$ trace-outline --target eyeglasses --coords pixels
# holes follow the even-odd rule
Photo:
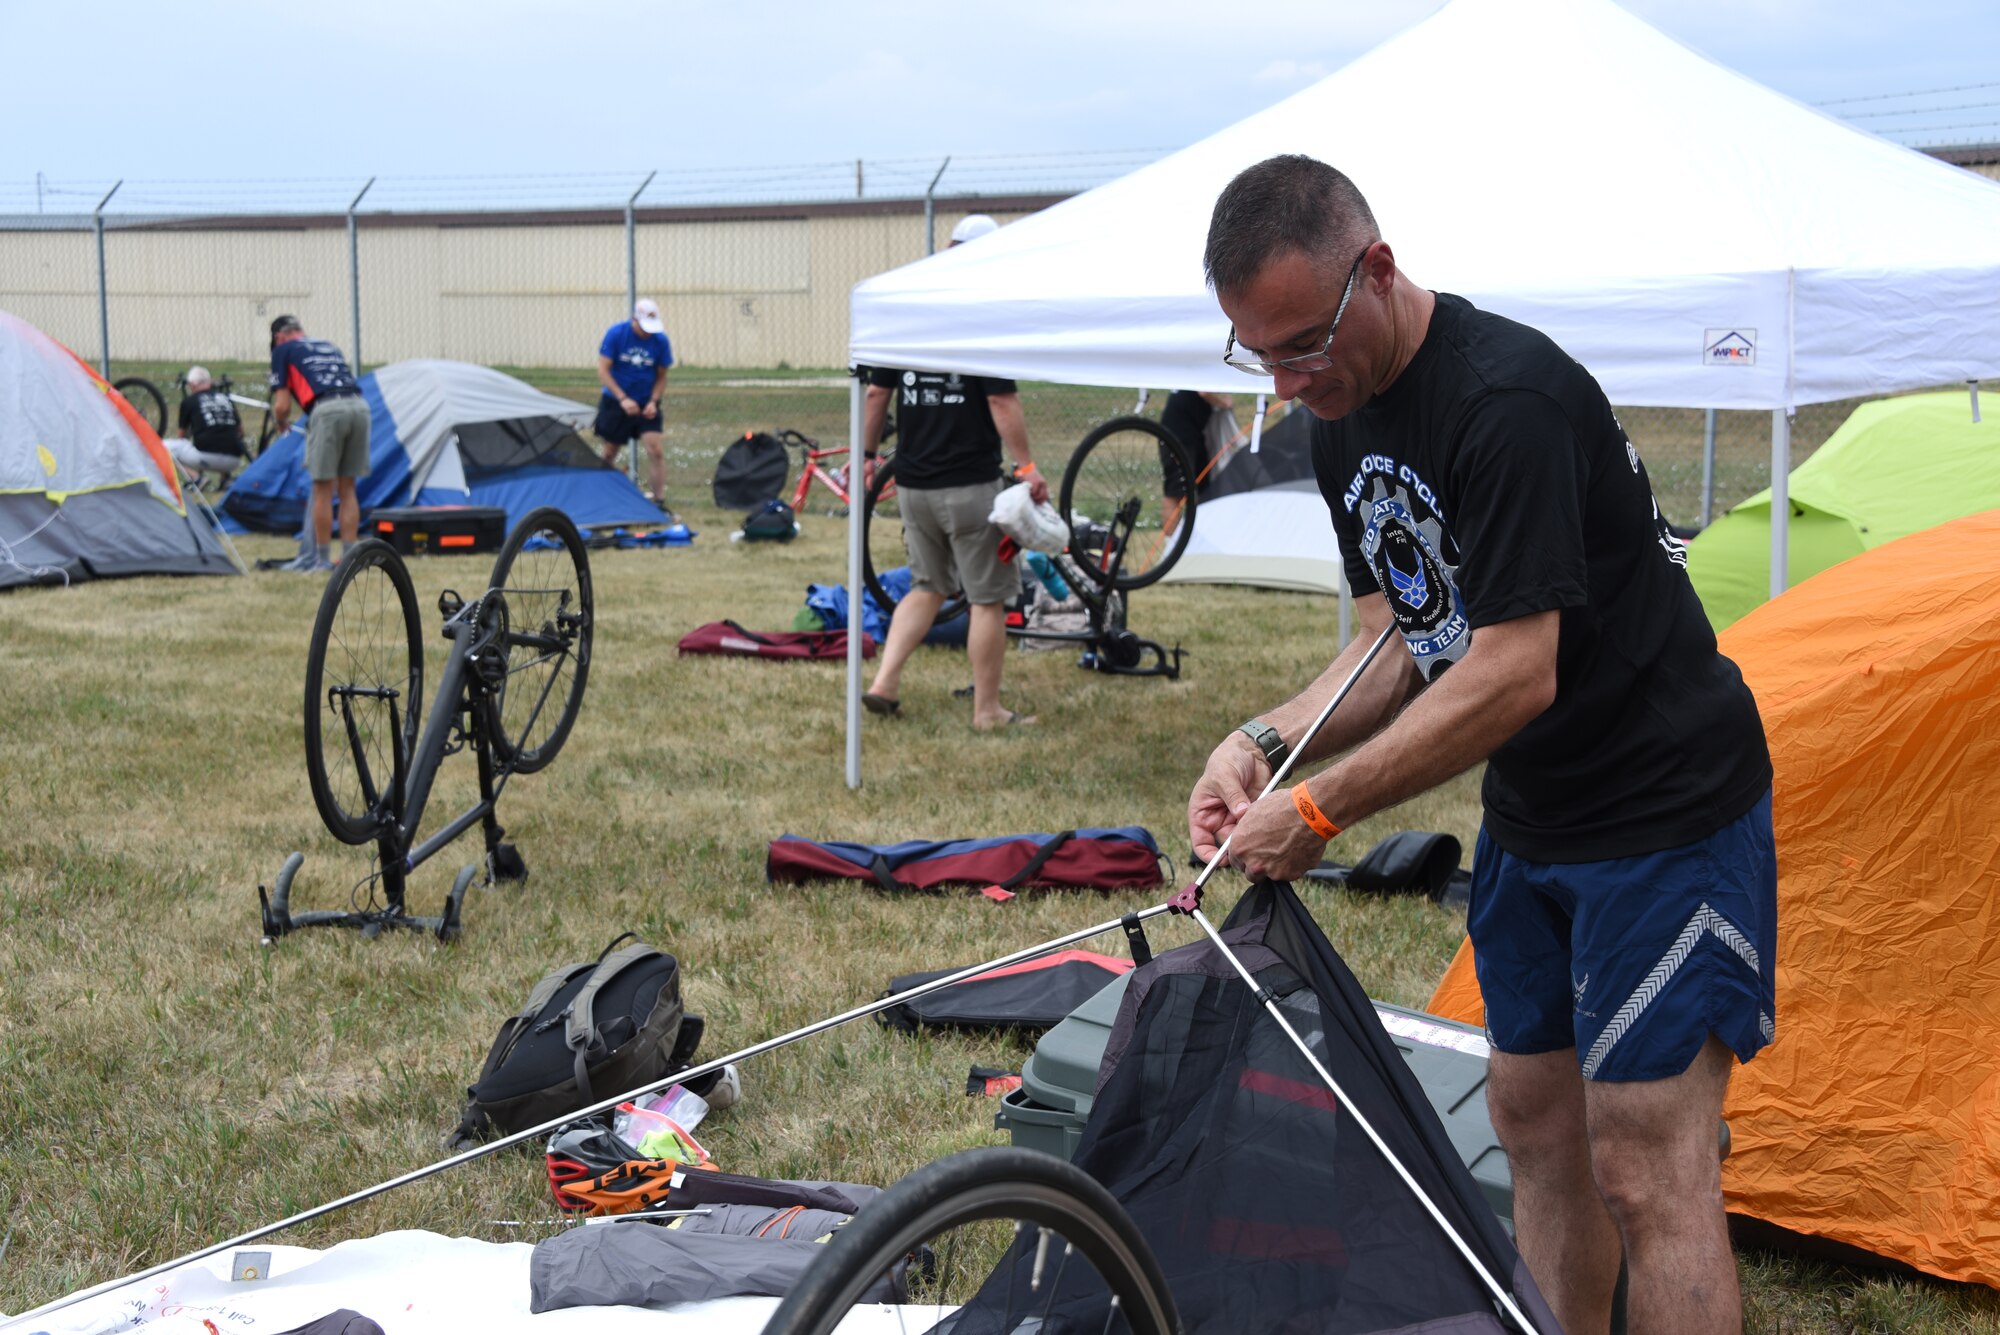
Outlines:
[[[1352,265],[1331,325],[1320,349],[1314,353],[1273,360],[1239,358],[1232,355],[1236,346],[1233,324],[1225,348],[1223,359],[1226,364],[1249,375],[1272,377],[1281,369],[1304,374],[1318,373],[1333,366],[1328,351],[1352,296],[1360,263],[1372,247],[1372,241],[1356,258]]]

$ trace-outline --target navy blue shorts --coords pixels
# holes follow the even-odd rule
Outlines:
[[[641,415],[627,415],[617,401],[601,397],[593,429],[596,435],[607,444],[622,446],[645,434],[662,431],[663,416],[657,416],[650,418]]]
[[[1776,867],[1769,792],[1748,812],[1707,839],[1661,852],[1589,863],[1546,865],[1504,852],[1482,829],[1476,848],[1468,922],[1490,1041],[1499,1051],[1525,1055],[1575,1048],[1584,1078],[1613,1081],[1657,1080],[1685,1072],[1712,1033],[1746,1062],[1775,1035]]]

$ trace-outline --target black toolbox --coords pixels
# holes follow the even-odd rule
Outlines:
[[[1453,1144],[1489,1204],[1511,1232],[1513,1194],[1509,1167],[1488,1119],[1484,1096],[1488,1062],[1488,1043],[1479,1028],[1375,1001],[1377,1016],[1418,1079]],[[1022,1068],[1023,1084],[1006,1096],[994,1120],[997,1128],[1009,1131],[1014,1144],[1072,1158],[1091,1109],[1102,1056],[1130,974],[1117,979],[1042,1037]]]
[[[430,507],[382,507],[368,513],[365,526],[367,532],[386,541],[403,555],[473,554],[498,551],[507,535],[507,512],[499,507],[473,506],[434,506]]]

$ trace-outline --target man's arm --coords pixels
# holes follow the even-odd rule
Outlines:
[[[287,429],[293,405],[292,395],[287,388],[277,388],[272,391],[269,411],[273,421],[274,435],[282,435]]]
[[[864,387],[862,431],[862,447],[864,455],[871,458],[877,454],[886,424],[888,406],[894,391],[889,387],[870,383]]]
[[[1024,414],[1018,392],[988,393],[987,400],[993,422],[1000,435],[1004,447],[1029,482],[1031,499],[1039,504],[1048,500],[1048,484],[1036,469],[1030,452]]]
[[[1241,731],[1233,730],[1215,747],[1190,797],[1187,817],[1195,857],[1206,862],[1232,830],[1274,772],[1256,745]],[[1305,747],[1302,762],[1333,756],[1368,739],[1384,727],[1423,685],[1409,654],[1393,643],[1385,648],[1346,699]],[[1313,721],[1392,620],[1384,597],[1377,593],[1356,598],[1355,605],[1362,633],[1349,643],[1310,685],[1287,703],[1256,717],[1275,728],[1291,749],[1298,751]]]
[[[1325,818],[1344,829],[1385,808],[1427,790],[1480,762],[1549,707],[1555,697],[1561,612],[1550,610],[1476,628],[1466,656],[1385,727],[1350,755],[1308,780],[1308,793]],[[1230,859],[1254,878],[1291,879],[1319,862],[1326,843],[1306,825],[1289,792],[1277,792],[1248,808],[1236,824]]]
[[[656,370],[654,383],[649,400],[644,407],[644,416],[651,418],[658,417],[668,371],[668,367],[662,363]]]
[[[636,415],[638,407],[618,385],[611,373],[613,364],[612,358],[607,355],[600,354],[598,358],[598,378],[600,383],[628,415]]]

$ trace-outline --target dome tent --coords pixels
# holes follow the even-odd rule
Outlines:
[[[1776,1041],[1734,1076],[1725,1109],[1733,1137],[1722,1181],[1729,1210],[1796,1233],[1863,1249],[1948,1279],[2000,1286],[2000,1118],[1993,1113],[2000,1084],[2000,826],[1991,815],[2000,801],[2000,511],[1987,511],[1899,539],[1824,571],[1747,615],[1719,637],[1756,695],[1772,748],[1779,881]],[[1477,1024],[1483,1016],[1469,948],[1462,946],[1427,1007],[1435,1014]]]
[[[665,525],[669,519],[619,470],[606,464],[578,430],[593,415],[590,406],[549,395],[497,370],[452,360],[424,359],[390,363],[360,377],[361,394],[371,410],[370,473],[359,481],[358,496],[364,513],[386,505],[480,505],[506,509],[510,526],[540,505],[555,505],[579,525]],[[220,505],[225,520],[252,530],[290,534],[302,529],[312,490],[304,463],[304,430],[297,426],[275,442],[238,476]]]
[[[17,316],[0,310],[0,590],[27,584],[68,584],[87,579],[152,574],[239,574],[205,515],[187,506],[173,465],[158,435],[102,378],[65,347]]]
[[[1867,550],[1959,517],[2000,506],[2000,422],[1974,420],[1963,390],[1903,396],[1861,404],[1821,448],[1791,473],[1789,571],[1794,583]],[[1730,509],[1689,544],[1688,571],[1711,622],[1721,630],[1767,600],[1772,492],[1766,489]]]

